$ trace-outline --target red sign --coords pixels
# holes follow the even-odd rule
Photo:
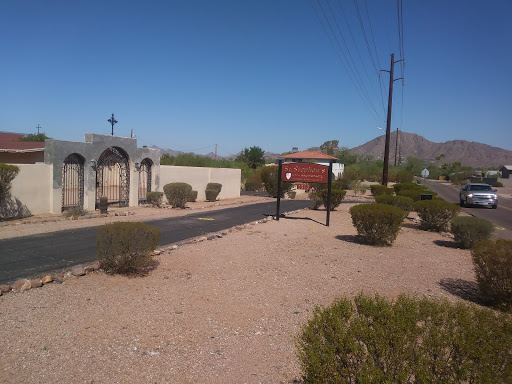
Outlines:
[[[282,174],[281,176],[283,181],[301,181],[305,182],[328,183],[328,171],[329,167],[324,165],[315,164],[307,163],[293,163],[289,164],[282,164]]]

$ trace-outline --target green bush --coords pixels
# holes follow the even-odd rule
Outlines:
[[[472,248],[475,243],[482,240],[486,240],[490,238],[494,230],[494,225],[487,220],[479,218],[467,216],[462,217],[456,216],[451,221],[451,231],[454,236],[455,241],[463,248],[467,249]]]
[[[189,197],[188,198],[187,202],[195,202],[197,200],[198,192],[199,191],[192,190],[190,193]]]
[[[347,191],[343,190],[331,189],[331,208],[330,206],[331,211],[335,210],[341,203],[345,196],[347,192]],[[318,195],[322,201],[322,203],[327,210],[327,207],[328,189],[324,189],[320,191],[319,190]]]
[[[421,195],[424,194],[431,194],[433,198],[437,197],[437,193],[425,189],[421,189],[415,188],[417,189],[403,189],[398,192],[397,195],[412,198],[414,202],[422,200],[421,199]]]
[[[271,196],[276,198],[278,193],[278,166],[267,166],[262,168],[261,173],[261,178],[266,190]],[[281,198],[284,198],[285,194],[292,189],[294,183],[283,181],[281,181]]]
[[[211,189],[218,190],[219,194],[221,192],[222,188],[222,184],[218,183],[208,183],[206,187],[206,189]]]
[[[410,172],[406,170],[399,170],[397,174],[396,179],[398,183],[408,183],[413,182],[414,178],[414,175]]]
[[[168,202],[172,207],[185,208],[186,203],[188,200],[192,190],[192,188],[189,184],[181,182],[175,182],[164,185],[163,189]]]
[[[152,206],[160,207],[162,203],[163,196],[163,192],[153,191],[151,192],[147,192],[146,199],[148,203],[154,205]]]
[[[387,195],[393,195],[394,190],[392,189],[394,188],[389,188],[383,185],[371,185],[370,187],[372,195],[374,196]]]
[[[0,203],[9,195],[11,187],[11,183],[18,174],[20,170],[18,166],[14,165],[4,164],[0,163]]]
[[[154,265],[151,253],[156,247],[160,234],[160,229],[139,222],[115,222],[98,227],[97,244],[97,249],[98,259],[102,267],[107,273],[133,275],[144,275]]]
[[[287,194],[290,199],[295,199],[296,195],[296,191],[289,191]]]
[[[421,226],[423,229],[437,231],[444,231],[448,230],[450,221],[453,218],[460,212],[460,208],[458,205],[441,200],[422,200],[424,201],[419,201],[414,204],[414,208],[421,219]]]
[[[206,200],[210,202],[215,202],[217,199],[218,194],[219,196],[219,191],[215,189],[206,189],[205,192]]]
[[[490,240],[481,241],[475,244],[471,252],[477,280],[480,291],[484,298],[497,307],[510,311],[512,308],[512,240],[507,240],[499,239],[494,241]]]
[[[401,294],[394,302],[378,295],[373,296],[358,294],[353,303],[347,298],[338,299],[329,308],[316,307],[313,316],[303,328],[296,341],[297,353],[301,367],[303,384],[336,383],[512,383],[512,322],[511,317],[488,309],[462,303],[451,304],[446,300],[434,300],[427,298],[414,298]]]
[[[504,186],[503,183],[502,183],[498,181],[495,182],[491,185],[494,187],[502,187]]]
[[[403,210],[407,216],[413,209],[413,201],[411,198],[403,196],[397,196],[382,195],[374,197],[377,203],[384,204],[397,207]]]
[[[405,183],[398,183],[393,185],[393,188],[396,194],[398,195],[401,190],[415,190],[417,189],[422,190],[426,190],[426,186],[412,182],[407,182]]]
[[[365,194],[368,188],[369,187],[365,184],[362,184],[360,180],[354,180],[349,183],[349,189],[353,190],[355,197],[358,193],[361,194]],[[336,189],[344,189],[340,187]]]
[[[405,212],[400,208],[383,204],[375,203],[370,204],[362,204],[351,207],[349,211],[351,215],[353,224],[356,228],[359,235],[363,237],[368,244],[373,245],[390,245],[395,240],[405,217]]]
[[[319,197],[319,192],[310,192],[309,195],[310,203],[309,208],[317,211],[322,204],[322,200],[320,196]]]

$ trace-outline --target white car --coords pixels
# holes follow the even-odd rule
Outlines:
[[[491,206],[491,208],[496,209],[498,204],[498,197],[495,190],[488,184],[476,183],[467,183],[460,191],[460,206],[463,207],[472,205],[476,205]]]

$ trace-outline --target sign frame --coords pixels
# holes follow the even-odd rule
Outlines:
[[[325,165],[313,163],[305,162],[295,162],[285,164],[288,166],[292,166],[298,164],[309,166],[315,166],[311,169],[321,169],[318,167],[324,167],[327,171],[327,178],[328,190],[327,203],[326,226],[329,226],[330,222],[331,201],[332,181],[332,165],[335,160],[329,160],[329,166]],[[278,184],[277,199],[276,216],[276,220],[279,221],[280,214],[281,186],[283,170],[283,160],[279,158],[278,163]],[[298,180],[294,178],[294,180],[289,181],[305,181],[303,180]],[[322,181],[315,181],[318,182],[325,182],[323,178]]]

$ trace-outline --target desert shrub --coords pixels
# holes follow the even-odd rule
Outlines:
[[[407,216],[413,209],[413,201],[411,198],[403,196],[397,196],[382,195],[374,197],[377,203],[384,204],[397,207],[403,210]]]
[[[188,198],[187,202],[195,202],[197,200],[198,192],[199,191],[192,190],[190,193],[189,197]]]
[[[414,175],[410,172],[406,170],[399,170],[396,176],[396,181],[399,183],[406,183],[413,182],[414,178]]]
[[[9,195],[11,187],[11,183],[18,174],[20,170],[18,166],[14,165],[4,164],[0,163],[0,203]]]
[[[108,200],[107,196],[101,196],[100,198],[99,205],[99,209],[101,214],[107,214],[108,210]]]
[[[414,204],[414,208],[421,219],[421,226],[423,229],[437,231],[446,231],[449,227],[450,220],[460,212],[460,208],[458,205],[441,200],[422,200],[424,201],[419,201]]]
[[[146,199],[148,203],[153,205],[154,206],[160,207],[162,203],[163,196],[163,192],[153,191],[151,192],[147,192]]]
[[[296,191],[289,191],[287,194],[290,199],[295,199],[296,195]]]
[[[512,308],[512,240],[507,240],[500,239],[496,240],[484,240],[475,244],[472,250],[472,257],[479,289],[484,298],[497,307],[510,311]]]
[[[273,197],[277,197],[278,191],[278,166],[268,166],[262,168],[261,174],[261,178],[267,192]],[[281,198],[283,198],[287,192],[291,190],[293,186],[292,182],[281,181]]]
[[[339,298],[328,308],[316,307],[311,318],[303,328],[296,340],[297,351],[302,373],[302,384],[333,383],[505,383],[512,381],[512,322],[511,317],[488,309],[462,303],[451,304],[446,300],[435,300],[427,298],[413,298],[403,294],[393,301],[377,295],[373,296],[358,294],[353,302],[347,298]]]
[[[421,195],[424,194],[431,194],[433,198],[437,198],[437,193],[425,189],[421,189],[418,188],[414,189],[403,189],[398,192],[397,195],[411,198],[412,200],[416,202],[421,200]]]
[[[206,200],[210,202],[215,202],[219,193],[220,192],[216,189],[206,189],[205,192]]]
[[[350,188],[350,183],[356,180],[360,179],[356,171],[353,170],[349,168],[345,168],[341,178],[339,180],[341,184],[339,188],[337,189],[340,189],[345,190]]]
[[[153,265],[153,259],[151,253],[156,247],[161,232],[158,228],[139,222],[115,222],[98,227],[97,244],[97,249],[98,259],[102,267],[106,272],[115,274],[138,275],[144,275]]]
[[[192,190],[192,188],[189,184],[181,182],[175,182],[164,185],[163,189],[168,202],[172,207],[184,208]]]
[[[415,190],[417,189],[422,190],[426,190],[426,186],[412,182],[407,182],[405,183],[398,183],[393,185],[393,188],[396,194],[398,195],[401,190]]]
[[[74,217],[83,216],[89,213],[88,212],[88,211],[81,206],[75,206],[65,209],[62,213],[62,215],[65,217]]]
[[[330,203],[331,207],[330,206],[331,210],[332,211],[341,204],[341,203],[345,196],[347,192],[347,191],[343,190],[331,189],[331,199]],[[322,201],[322,203],[327,210],[327,207],[328,189],[324,189],[320,191],[319,190],[318,195]]]
[[[502,187],[504,186],[503,183],[499,182],[500,181],[496,181],[491,185],[494,187]]]
[[[257,191],[262,189],[264,185],[261,179],[261,169],[257,170],[250,175],[247,179],[245,183],[245,188],[243,188],[247,191]]]
[[[367,190],[368,186],[364,184],[362,184],[360,180],[354,180],[349,183],[349,189],[353,190],[355,196],[358,194],[365,194]],[[340,185],[340,187],[336,189],[342,189]]]
[[[359,235],[363,237],[368,244],[373,245],[389,245],[395,240],[405,217],[405,212],[400,208],[383,204],[375,203],[370,204],[362,204],[351,207],[349,211],[351,215],[353,224],[356,228]]]
[[[468,216],[462,217],[456,216],[451,221],[451,231],[454,236],[455,241],[459,244],[461,248],[472,248],[475,243],[482,240],[486,240],[490,238],[494,230],[494,225],[487,220]]]
[[[206,189],[211,189],[218,190],[219,194],[221,192],[222,188],[222,184],[218,183],[208,183],[206,187]]]
[[[394,190],[392,189],[394,188],[389,188],[383,185],[371,185],[370,187],[372,195],[374,196],[387,195],[393,195]]]
[[[321,205],[323,204],[322,201],[321,197],[319,196],[319,192],[311,192],[310,194],[309,192],[309,197],[310,201],[309,208],[314,210],[318,210]]]

